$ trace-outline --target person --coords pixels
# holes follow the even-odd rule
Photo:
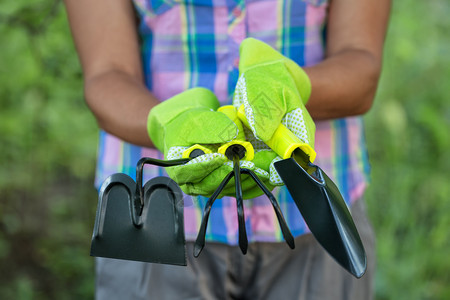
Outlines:
[[[247,255],[243,255],[238,248],[236,206],[233,196],[217,200],[211,213],[206,247],[198,258],[193,258],[192,251],[206,197],[185,197],[185,224],[189,266],[183,267],[98,258],[97,265],[96,299],[275,299],[281,297],[288,299],[372,299],[375,267],[374,235],[366,215],[363,195],[368,181],[369,169],[361,115],[367,112],[372,104],[381,70],[383,45],[388,23],[390,7],[390,0],[251,0],[153,0],[113,1],[65,0],[72,33],[83,70],[85,98],[101,129],[100,133],[96,182],[97,188],[109,174],[121,172],[134,176],[136,161],[145,156],[163,159],[163,154],[154,147],[156,142],[149,138],[148,118],[164,100],[170,99],[199,86],[211,90],[221,104],[231,104],[240,73],[240,45],[248,36],[262,41],[303,68],[310,82],[311,93],[306,108],[316,124],[315,143],[316,163],[329,174],[338,185],[351,210],[367,253],[368,270],[362,279],[355,279],[332,260],[309,233],[286,188],[278,186],[274,191],[295,239],[296,248],[292,251],[284,244],[270,203],[263,196],[244,201],[249,247]],[[166,174],[163,169],[146,167],[147,178]]]

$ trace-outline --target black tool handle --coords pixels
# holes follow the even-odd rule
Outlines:
[[[294,249],[295,247],[294,239],[284,218],[281,210],[277,201],[275,197],[265,185],[258,177],[254,172],[248,169],[244,168],[240,170],[242,173],[250,175],[252,179],[256,182],[259,187],[266,195],[269,199],[273,207],[284,238],[287,243],[291,249]]]
[[[241,181],[241,175],[240,164],[239,162],[240,158],[238,154],[235,154],[233,158],[233,169],[235,180],[235,189],[237,209],[238,218],[239,232],[239,246],[243,254],[247,253],[248,246],[248,242],[246,230],[245,221],[243,202],[243,197]]]
[[[136,190],[134,203],[135,211],[139,217],[142,213],[144,205],[144,201],[143,178],[143,168],[145,164],[154,165],[164,167],[169,167],[178,165],[182,165],[190,161],[192,158],[188,158],[173,160],[161,160],[147,157],[143,157],[138,161],[136,169]]]
[[[194,247],[194,257],[198,257],[204,247],[205,243],[205,238],[208,220],[213,203],[234,175],[231,171],[223,180],[219,186],[213,194],[208,200],[206,204],[204,209],[204,213],[201,224]]]

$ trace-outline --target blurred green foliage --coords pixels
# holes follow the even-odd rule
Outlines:
[[[2,1],[0,5],[0,34],[2,42],[0,53],[0,192],[0,299],[86,299],[93,298],[94,273],[93,260],[89,255],[90,237],[95,215],[96,192],[93,186],[93,176],[95,165],[97,127],[95,121],[84,102],[80,67],[75,53],[62,2],[30,0],[26,1]]]
[[[2,41],[0,56],[0,192],[0,299],[92,299],[94,289],[94,262],[88,254],[96,206],[96,192],[93,187],[96,146],[97,126],[83,99],[81,74],[62,3],[49,0],[0,2],[0,34]],[[377,234],[378,268],[376,282],[377,299],[450,299],[450,233],[450,202],[446,200],[450,192],[450,161],[445,153],[450,147],[450,106],[447,102],[450,92],[446,83],[450,77],[450,45],[448,41],[450,4],[447,0],[427,1],[394,1],[390,26],[386,44],[384,68],[377,97],[372,109],[366,117],[368,142],[373,174],[367,197],[369,212]]]
[[[370,215],[377,234],[378,271],[376,279],[377,299],[411,300],[416,299],[450,299],[450,200],[450,160],[447,152],[450,148],[450,106],[448,100],[450,93],[448,82],[450,78],[450,45],[448,37],[450,30],[450,1],[394,1],[393,10],[385,50],[384,67],[379,89],[373,108],[366,117],[366,131],[372,168],[372,182],[367,194]]]

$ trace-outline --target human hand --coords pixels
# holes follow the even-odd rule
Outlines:
[[[238,131],[236,125],[225,115],[216,111],[220,104],[212,92],[203,88],[193,88],[177,95],[155,106],[150,112],[148,118],[148,133],[157,149],[163,152],[166,159],[180,158],[183,151],[195,144],[208,145],[213,148],[234,139]],[[208,177],[211,185],[217,186],[223,178],[219,178],[217,170],[221,168],[228,159],[223,155],[218,153],[213,153],[192,160],[187,164],[166,169],[169,176],[180,185],[184,192],[192,194],[191,186],[203,185],[201,181]],[[212,187],[205,185],[201,194],[207,194]]]
[[[248,127],[252,132],[256,139],[262,141],[275,150],[270,143],[282,123],[304,143],[304,152],[311,156],[315,156],[314,145],[315,124],[305,107],[311,92],[311,86],[307,74],[293,61],[285,57],[265,43],[252,38],[246,38],[240,46],[240,61],[239,65],[240,75],[236,88],[233,103],[236,108],[244,107],[244,112]]]
[[[201,149],[204,154],[193,159],[183,166],[179,166],[167,169],[169,174],[181,187],[185,193],[192,195],[200,195],[211,196],[216,190],[225,177],[233,171],[233,154],[226,151],[237,145],[242,146],[245,150],[243,156],[239,159],[240,168],[245,168],[253,171],[270,191],[275,187],[270,183],[269,168],[269,163],[276,155],[273,151],[267,150],[255,153],[251,144],[245,141],[245,137],[242,124],[238,118],[236,109],[232,106],[220,107],[219,111],[228,117],[237,127],[239,131],[235,138],[230,142],[223,144],[195,145],[191,147],[173,147],[169,150],[166,158],[171,160],[189,157],[191,153],[195,153],[196,149]],[[257,184],[249,175],[243,174],[241,177],[241,186],[243,193],[243,198],[247,199],[262,195],[263,191],[259,188]],[[224,188],[219,196],[236,196],[234,177]],[[205,176],[204,169],[212,169],[211,165],[216,163],[220,165]]]
[[[202,171],[206,168],[210,168],[209,165],[223,155],[216,152],[201,155],[184,165],[172,167],[167,169],[169,176],[175,180],[186,194],[195,195],[211,196],[218,188],[221,183],[227,175],[233,172],[233,162],[225,158],[224,162],[204,177]],[[245,168],[253,171],[269,190],[273,190],[274,186],[270,181],[270,173],[261,168],[271,162],[271,157],[266,164],[266,157],[255,152],[255,157],[252,161],[246,160],[240,160],[239,163],[241,169]],[[249,175],[241,174],[241,186],[243,194],[243,199],[252,199],[265,193],[260,189],[255,181]],[[223,189],[218,198],[225,196],[230,196],[234,197],[236,194],[234,177],[232,178]],[[178,155],[168,157],[171,159],[177,159],[182,157],[179,151]],[[272,152],[274,158],[276,154]]]
[[[207,153],[194,158],[184,165],[170,167],[166,169],[169,176],[178,183],[184,192],[191,195],[198,195],[211,196],[223,180],[233,169],[233,163],[223,153],[219,153],[219,147],[237,138],[243,138],[241,125],[241,133],[235,123],[225,114],[217,111],[219,104],[214,94],[208,90],[201,88],[195,88],[182,93],[154,107],[151,111],[148,118],[148,133],[154,144],[159,150],[163,151],[166,159],[170,160],[182,158],[184,152],[194,145],[201,144]],[[268,180],[269,174],[258,167],[262,164],[261,155],[257,154],[255,160],[256,164],[246,157],[240,161],[240,166],[254,171],[269,188],[273,189]],[[245,199],[258,196],[263,193],[248,176],[244,175],[242,179],[242,188]],[[235,196],[234,180],[231,180],[222,191],[221,196]]]

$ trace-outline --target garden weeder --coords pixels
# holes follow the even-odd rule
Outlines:
[[[150,164],[167,167],[186,163],[189,159],[166,161],[149,158],[143,158],[137,163],[136,178],[137,183],[126,174],[118,173],[109,176],[101,186],[91,246],[91,255],[95,256],[129,260],[180,265],[186,265],[183,204],[183,195],[179,186],[170,178],[161,176],[151,179],[143,187],[142,182],[143,164]]]

